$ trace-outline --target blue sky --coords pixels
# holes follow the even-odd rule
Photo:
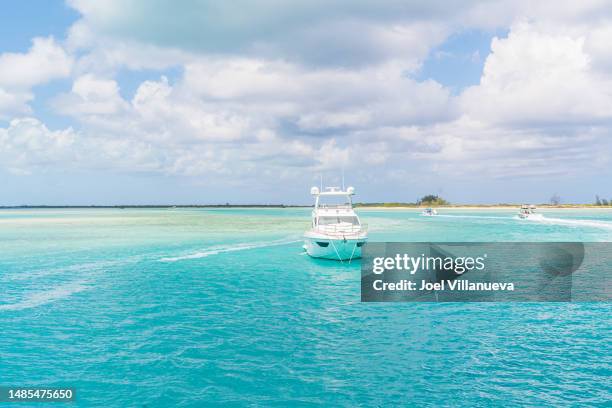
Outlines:
[[[30,47],[32,38],[40,36],[53,36],[57,38],[64,38],[70,26],[79,19],[80,14],[61,1],[42,2],[31,0],[18,1],[3,5],[2,18],[2,25],[0,25],[0,48],[5,52],[22,52]]]
[[[566,202],[592,202],[595,194],[610,196],[611,160],[612,52],[607,45],[612,29],[610,11],[605,2],[564,3],[515,1],[473,2],[406,2],[298,1],[283,6],[271,0],[226,2],[95,2],[74,0],[5,4],[0,25],[0,184],[0,205],[41,204],[307,203],[309,186],[322,174],[329,184],[338,183],[342,169],[357,188],[359,201],[414,201],[424,194],[439,193],[453,202],[545,202],[556,192]]]

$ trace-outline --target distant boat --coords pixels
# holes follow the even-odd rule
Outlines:
[[[518,217],[522,219],[527,219],[540,218],[543,216],[540,214],[536,213],[536,206],[532,205],[522,205],[519,211],[518,216]]]
[[[422,215],[425,216],[433,216],[437,215],[437,211],[435,209],[431,208],[427,208],[423,210]]]
[[[367,227],[362,223],[353,209],[351,197],[354,193],[354,187],[348,187],[345,192],[336,187],[328,187],[325,191],[321,191],[316,187],[311,187],[311,193],[315,198],[314,208],[312,212],[311,228],[304,233],[304,248],[311,257],[338,260],[351,260],[361,257],[361,250],[367,239]],[[328,204],[322,202],[326,199],[343,198],[347,201],[342,204]]]

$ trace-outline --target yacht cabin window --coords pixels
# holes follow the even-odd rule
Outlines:
[[[318,220],[318,225],[330,225],[342,223],[346,223],[354,225],[359,225],[358,217],[354,216],[321,216]]]

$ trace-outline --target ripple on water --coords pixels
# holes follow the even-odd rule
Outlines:
[[[0,370],[4,383],[21,384],[26,377],[33,385],[75,385],[80,403],[93,406],[203,406],[212,402],[229,405],[448,406],[513,406],[604,405],[610,398],[609,378],[612,352],[610,331],[612,311],[610,304],[364,304],[359,302],[359,264],[340,264],[303,257],[299,237],[307,225],[309,209],[196,211],[145,210],[95,214],[80,212],[69,222],[4,222],[0,236],[7,244],[0,249],[0,266],[4,284],[0,290]],[[500,211],[453,213],[470,217],[420,217],[416,211],[364,211],[362,217],[378,240],[500,240],[609,240],[610,231],[591,225],[569,225],[520,222]],[[597,221],[611,222],[612,216],[588,214]],[[45,217],[71,217],[70,213],[46,212]],[[90,222],[89,218],[106,217],[104,222]],[[564,218],[564,214],[550,213],[549,218]],[[578,219],[581,213],[573,211],[571,219]]]

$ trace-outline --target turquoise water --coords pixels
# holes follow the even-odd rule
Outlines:
[[[311,259],[301,251],[300,235],[309,225],[309,209],[201,209],[93,210],[0,210],[0,328],[0,385],[76,386],[78,406],[208,406],[212,405],[293,406],[333,405],[348,406],[530,405],[534,406],[603,405],[611,399],[610,377],[612,364],[612,305],[604,303],[542,304],[360,304],[360,262],[344,263]],[[438,217],[422,217],[414,210],[360,210],[361,219],[369,225],[371,241],[612,241],[612,210],[546,210],[542,222],[515,220],[513,210],[446,210]]]

